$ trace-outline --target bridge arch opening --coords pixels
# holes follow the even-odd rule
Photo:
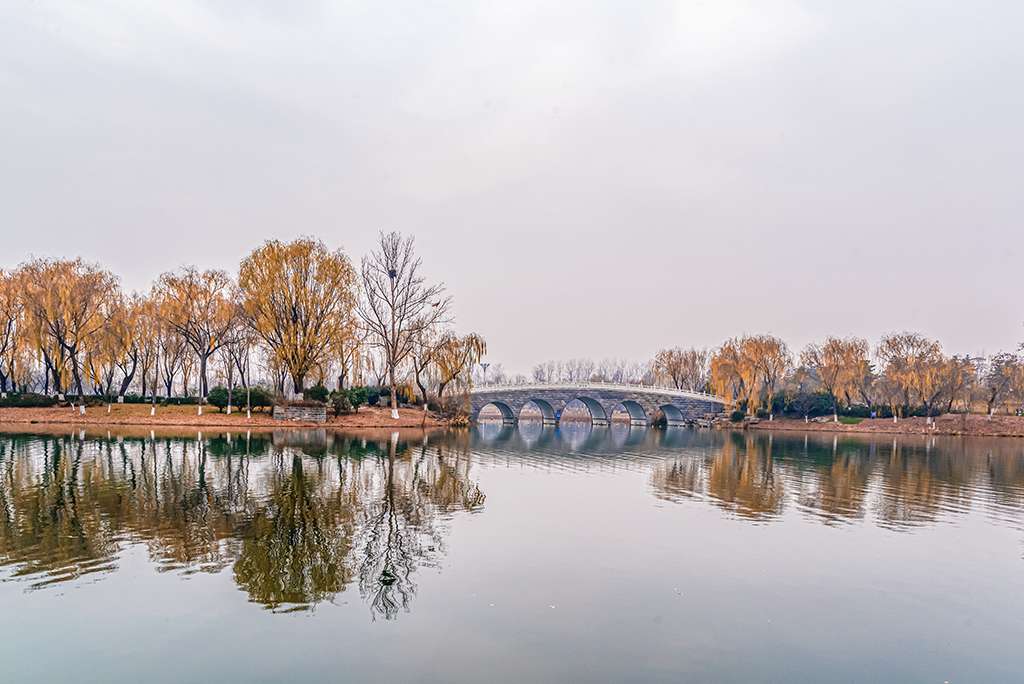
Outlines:
[[[555,424],[558,420],[558,416],[552,404],[546,400],[534,397],[530,397],[520,409],[519,416],[522,420],[536,419],[539,411],[539,418],[546,424]]]
[[[477,420],[485,420],[499,418],[505,423],[512,423],[516,422],[517,416],[510,406],[500,401],[492,401],[482,407],[477,415]]]
[[[686,425],[686,419],[682,412],[677,406],[670,404],[659,405],[659,418],[663,418],[666,427],[677,427]]]
[[[617,419],[620,416],[627,418],[630,425],[647,425],[649,421],[647,413],[641,404],[632,400],[625,400],[614,407],[613,412],[613,419]]]
[[[585,422],[589,422],[594,425],[607,425],[609,421],[608,416],[603,406],[596,400],[590,397],[584,396],[578,396],[566,403],[562,411],[560,421],[572,421],[576,420]]]

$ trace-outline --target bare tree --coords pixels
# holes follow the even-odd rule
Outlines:
[[[1020,360],[1015,354],[1003,352],[993,356],[989,361],[984,376],[985,399],[987,408],[987,412],[990,417],[994,414],[996,404],[1003,399],[1013,386],[1015,378],[1020,374],[1021,364]]]
[[[397,370],[408,358],[419,334],[446,319],[451,300],[444,293],[444,286],[440,284],[428,286],[420,273],[421,261],[415,254],[413,237],[403,238],[397,231],[380,235],[378,249],[362,260],[362,278],[364,296],[358,307],[359,314],[370,333],[370,342],[381,349],[384,357],[390,389],[391,412],[393,420],[399,418],[397,399]]]
[[[652,364],[656,379],[662,382],[670,382],[675,388],[698,392],[705,390],[709,379],[709,373],[710,353],[705,349],[684,349],[677,347],[670,349],[664,349],[658,352]]]

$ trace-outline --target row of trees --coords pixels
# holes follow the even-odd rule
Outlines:
[[[895,418],[919,409],[928,417],[955,410],[968,412],[981,402],[990,414],[999,406],[1019,408],[1024,398],[1024,364],[1018,355],[1006,352],[987,358],[944,354],[939,342],[913,332],[900,332],[884,336],[873,350],[866,339],[830,337],[809,345],[796,357],[781,339],[770,335],[746,336],[729,340],[711,355],[709,361],[709,386],[711,390],[746,407],[748,414],[763,408],[769,415],[780,408],[807,414],[818,393],[828,396],[835,419],[842,407],[849,409],[856,405],[874,409],[883,408]]]
[[[772,418],[775,411],[783,410],[808,415],[826,399],[833,415],[858,406],[899,417],[918,410],[928,417],[956,410],[968,412],[983,407],[990,415],[998,410],[1017,411],[1024,405],[1024,355],[1004,352],[987,357],[947,355],[938,342],[913,331],[885,335],[874,348],[862,337],[831,337],[809,345],[796,355],[781,338],[770,335],[748,335],[729,339],[715,350],[674,348],[660,350],[648,364],[607,361],[598,363],[585,359],[539,364],[533,368],[533,382],[607,381],[634,384],[655,384],[722,396],[752,414],[762,411]],[[527,382],[524,377],[512,381]]]
[[[187,266],[160,276],[147,294],[123,292],[112,272],[81,260],[34,259],[9,272],[0,271],[0,392],[27,391],[78,396],[124,397],[132,389],[154,401],[161,391],[169,398],[178,386],[186,396],[194,383],[200,406],[209,392],[212,373],[231,390],[240,385],[248,394],[257,373],[280,394],[303,392],[311,382],[320,385],[335,377],[339,389],[350,383],[389,385],[393,415],[397,418],[397,385],[415,378],[425,404],[433,393],[441,397],[449,387],[470,383],[470,371],[487,350],[479,334],[460,336],[449,329],[451,301],[442,284],[427,284],[411,237],[382,233],[376,249],[362,261],[358,272],[341,250],[331,250],[318,240],[303,238],[290,242],[268,241],[242,260],[236,278],[225,271]]]

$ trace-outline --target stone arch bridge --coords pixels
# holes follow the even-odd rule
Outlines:
[[[475,422],[484,406],[493,405],[500,413],[505,423],[516,423],[524,406],[531,403],[539,409],[546,424],[557,424],[566,405],[577,399],[589,410],[593,424],[607,425],[616,409],[621,409],[628,413],[631,424],[646,425],[659,413],[663,413],[669,426],[684,425],[689,421],[722,411],[726,403],[724,399],[712,395],[661,387],[590,382],[514,385],[489,385],[474,387],[470,393],[470,418]]]

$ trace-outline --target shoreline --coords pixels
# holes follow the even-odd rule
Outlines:
[[[168,428],[191,429],[242,430],[318,429],[341,430],[434,429],[447,427],[447,423],[432,414],[424,415],[421,409],[399,409],[400,418],[396,421],[390,417],[390,409],[366,406],[356,413],[330,418],[325,422],[274,420],[268,412],[253,413],[251,418],[246,418],[244,412],[222,413],[213,410],[197,416],[194,406],[158,408],[156,416],[149,416],[149,405],[123,405],[113,405],[109,415],[105,407],[90,408],[84,416],[67,408],[0,408],[0,427],[56,426],[84,428],[106,427],[159,429]]]
[[[1005,416],[963,415],[945,414],[934,419],[934,426],[927,425],[925,418],[905,418],[894,424],[891,418],[867,418],[856,424],[847,424],[828,422],[805,422],[799,419],[779,418],[772,421],[762,420],[758,423],[736,424],[735,429],[846,434],[930,435],[1022,438],[1024,434],[1024,417],[1014,416]]]

